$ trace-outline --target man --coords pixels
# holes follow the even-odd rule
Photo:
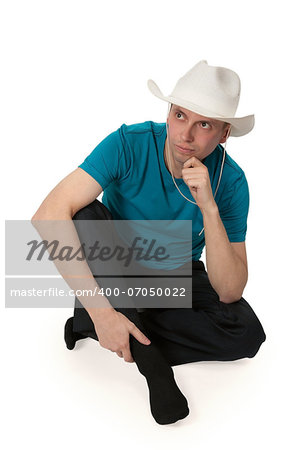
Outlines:
[[[165,125],[149,121],[128,126],[124,124],[100,143],[76,170],[59,183],[44,201],[32,219],[33,225],[37,219],[98,220],[126,219],[192,220],[192,308],[147,308],[140,312],[134,307],[114,308],[105,296],[102,308],[89,307],[86,296],[76,298],[74,316],[68,319],[65,328],[65,340],[68,348],[72,349],[79,338],[91,337],[99,341],[101,346],[115,352],[127,362],[136,362],[139,370],[146,378],[150,394],[150,405],[152,414],[158,424],[169,424],[187,416],[189,411],[186,399],[177,386],[171,366],[190,362],[212,360],[225,361],[254,356],[266,338],[263,328],[251,307],[242,296],[248,277],[245,241],[249,203],[248,187],[244,172],[225,151],[221,144],[226,142],[229,135],[242,136],[253,129],[254,117],[235,118],[240,92],[240,81],[236,73],[226,68],[209,66],[206,61],[200,61],[178,81],[171,95],[166,98],[153,81],[149,79],[148,86],[153,94],[169,103],[170,109]],[[87,265],[85,269],[92,291],[98,285]],[[200,258],[205,245],[207,272]],[[63,276],[67,273],[64,264],[59,270]],[[103,191],[102,203],[95,198]],[[73,289],[74,281],[70,279],[69,284]]]

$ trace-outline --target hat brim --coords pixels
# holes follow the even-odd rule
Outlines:
[[[205,109],[186,100],[180,99],[170,96],[164,96],[163,94],[157,85],[153,80],[149,79],[147,82],[147,85],[152,94],[161,99],[168,102],[185,108],[200,115],[213,119],[223,121],[231,124],[230,136],[238,137],[245,135],[250,132],[253,128],[255,122],[254,115],[250,115],[242,117],[236,118],[219,116],[212,112]]]

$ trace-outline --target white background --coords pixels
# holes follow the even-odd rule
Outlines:
[[[178,366],[173,370],[179,386],[188,399],[191,415],[173,425],[159,426],[150,414],[146,382],[134,364],[128,364],[90,339],[79,342],[73,352],[66,350],[63,338],[63,326],[72,309],[4,309],[1,317],[3,378],[5,426],[0,439],[6,439],[5,449],[104,448],[110,446],[129,448],[186,448],[198,446],[210,449],[304,448],[303,426],[304,396],[304,258],[303,172],[304,152],[304,27],[301,1],[197,1],[193,0],[117,1],[12,1],[1,1],[1,154],[2,230],[6,219],[30,219],[50,190],[63,178],[75,169],[104,137],[123,123],[130,124],[146,120],[165,121],[167,104],[149,93],[146,82],[151,77],[166,95],[170,93],[177,79],[200,60],[205,58],[210,64],[228,67],[240,74],[242,89],[238,116],[256,113],[256,127],[248,136],[228,139],[227,151],[245,171],[250,189],[250,208],[246,241],[249,267],[249,280],[243,295],[250,304],[263,324],[267,338],[255,358],[229,362],[205,362]]]

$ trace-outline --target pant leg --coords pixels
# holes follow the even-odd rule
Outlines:
[[[77,297],[75,297],[75,304],[73,318],[73,331],[84,334],[98,340],[92,319]],[[109,221],[113,220],[113,216],[107,207],[96,199],[94,201],[78,211],[72,218],[73,221],[86,220],[102,220]],[[117,307],[117,303],[119,300],[114,296],[106,296],[111,305],[118,311],[125,315],[130,320],[144,333],[144,329],[137,311],[133,304],[132,299],[125,299],[126,307]],[[94,262],[86,260],[92,272],[97,283],[101,286],[100,281],[100,277],[95,276],[95,267]],[[114,259],[112,262],[112,267],[113,273],[120,273],[119,269],[116,269]],[[81,242],[82,240],[81,227],[76,227]],[[110,223],[108,228],[114,229]],[[117,243],[118,236],[116,234],[115,238]],[[111,235],[107,231],[107,237]]]
[[[253,358],[266,338],[262,325],[251,307],[243,297],[235,303],[227,304],[219,301],[219,297],[210,283],[202,261],[193,261],[192,284],[192,308],[147,308],[141,315],[141,319],[145,327],[148,337],[156,343],[168,361],[172,366],[199,361],[231,361],[247,357]]]
[[[116,309],[126,315],[146,335],[156,343],[172,366],[197,361],[209,361],[213,360],[226,361],[255,356],[260,346],[266,338],[263,328],[254,312],[245,299],[241,298],[238,302],[227,304],[220,302],[217,294],[210,284],[202,261],[193,261],[192,285],[192,308],[146,308],[140,315],[141,320],[139,321],[139,313],[133,308]],[[76,297],[73,320],[73,331],[86,334],[95,339],[97,339],[92,319]],[[109,210],[98,199],[80,210],[73,216],[73,220],[112,220],[113,218]],[[112,303],[111,298],[107,298]]]

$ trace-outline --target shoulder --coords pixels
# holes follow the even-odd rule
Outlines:
[[[224,176],[233,181],[242,178],[246,178],[244,171],[236,161],[226,152],[224,167],[227,169],[224,172]]]
[[[136,139],[140,137],[146,137],[144,136],[151,137],[161,135],[164,131],[166,127],[164,123],[159,123],[152,121],[144,121],[144,122],[127,125],[128,124],[123,123],[119,129],[122,136],[127,139]]]
[[[239,189],[248,190],[248,184],[245,172],[239,164],[226,152],[223,170],[222,179],[224,189],[230,192],[235,192]],[[218,146],[222,148],[218,152],[222,154],[219,157],[220,163],[222,159],[223,151],[222,146]]]
[[[240,165],[226,152],[225,158],[219,191],[217,196],[221,209],[225,210],[233,206],[236,202],[243,203],[244,207],[248,209],[249,199],[249,189],[247,179],[244,171]],[[220,144],[217,149],[217,163],[218,169],[217,173],[219,174],[223,153],[223,148]]]
[[[230,184],[241,177],[245,177],[245,173],[238,163],[226,152],[223,166],[222,177],[222,184],[226,183]],[[223,160],[224,150],[223,145],[219,144],[212,153],[203,160],[204,164],[208,167],[211,177],[213,178],[217,177],[220,173],[221,168]]]

